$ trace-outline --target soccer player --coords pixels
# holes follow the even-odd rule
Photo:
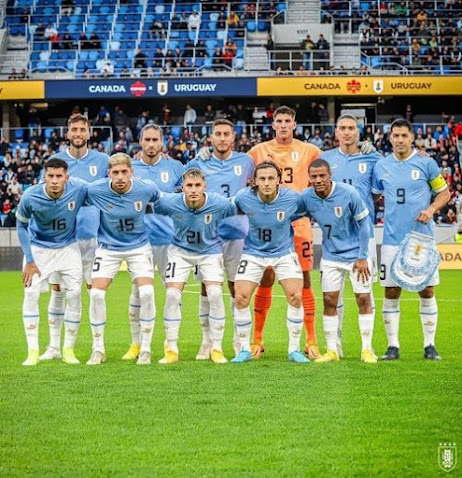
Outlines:
[[[310,166],[309,172],[312,186],[301,193],[308,216],[316,220],[323,231],[321,267],[321,284],[324,302],[323,325],[327,346],[327,352],[315,362],[335,362],[339,360],[337,348],[337,337],[338,323],[337,306],[339,294],[343,287],[346,273],[352,284],[359,310],[359,326],[362,342],[361,361],[367,363],[377,363],[377,359],[372,349],[372,338],[374,323],[374,316],[371,303],[371,277],[370,272],[372,265],[368,257],[370,233],[369,211],[355,188],[348,184],[333,181],[329,163],[322,159],[317,159]]]
[[[436,162],[431,157],[420,157],[413,148],[414,134],[412,124],[403,118],[393,121],[390,130],[390,139],[393,153],[379,161],[374,170],[372,192],[379,195],[383,193],[386,205],[385,210],[383,243],[381,251],[380,282],[385,288],[385,295],[382,312],[388,341],[388,349],[381,359],[386,360],[395,360],[399,358],[399,338],[400,302],[401,288],[390,278],[390,269],[399,247],[406,234],[418,226],[418,231],[433,237],[433,215],[451,199],[445,180],[441,175]],[[434,294],[434,286],[439,283],[439,275],[436,271],[430,285],[418,293],[420,300],[420,314],[424,339],[424,358],[432,360],[442,359],[435,348],[435,338],[438,315],[437,303]]]
[[[109,157],[105,154],[88,148],[87,144],[90,137],[90,123],[87,117],[80,114],[74,114],[69,118],[67,136],[70,145],[65,151],[58,153],[52,157],[66,161],[70,177],[82,179],[90,183],[107,176],[108,162]],[[91,282],[91,273],[94,256],[97,245],[97,233],[99,225],[99,211],[93,207],[84,207],[79,212],[77,218],[77,239],[81,254],[84,279],[89,290]],[[50,341],[45,353],[39,358],[43,360],[61,359],[60,342],[61,330],[64,314],[64,299],[65,294],[51,277],[50,281],[53,285],[48,308],[48,317]]]
[[[372,176],[375,165],[382,157],[380,153],[374,151],[368,154],[363,154],[358,144],[360,132],[358,126],[358,120],[352,115],[346,114],[339,117],[336,124],[335,133],[339,143],[339,147],[322,153],[320,157],[329,164],[333,181],[352,185],[359,193],[369,211],[368,217],[369,227],[369,257],[372,263],[371,274],[372,282],[377,282],[377,263],[376,244],[374,234],[374,202],[372,192]],[[343,302],[343,284],[342,284],[337,304],[338,324],[337,351],[340,357],[343,356],[341,334],[344,311]],[[372,309],[375,310],[375,305],[372,288],[371,297]]]
[[[23,281],[25,288],[23,307],[23,319],[28,347],[28,356],[23,365],[30,366],[38,365],[39,359],[39,340],[38,336],[39,320],[39,300],[42,284],[47,282],[52,274],[57,274],[67,303],[64,313],[65,335],[62,361],[71,364],[80,363],[73,352],[81,320],[81,299],[82,267],[80,250],[76,242],[76,221],[77,215],[85,200],[87,184],[74,179],[69,179],[67,162],[54,158],[45,163],[44,172],[44,182],[27,189],[21,199],[16,216],[18,220],[17,228],[20,244],[25,256],[25,263],[23,273]]]
[[[188,168],[198,168],[204,172],[208,192],[216,193],[228,198],[237,194],[239,190],[245,188],[253,177],[255,166],[251,157],[246,154],[233,151],[233,146],[235,142],[235,134],[232,123],[225,119],[217,119],[212,126],[211,142],[213,150],[210,160],[206,161],[195,159],[188,163]],[[223,242],[223,259],[228,281],[228,285],[231,295],[231,309],[234,318],[235,301],[234,296],[234,280],[236,271],[242,252],[244,240],[249,230],[247,216],[234,216],[222,220],[218,226],[218,233]],[[209,319],[209,312],[210,306],[203,283],[199,305],[199,315],[203,336],[201,347],[196,357],[197,360],[206,360],[210,357],[211,343]],[[235,333],[233,342],[235,350],[240,347]]]
[[[153,181],[162,192],[172,193],[177,191],[181,188],[182,174],[184,170],[183,164],[162,154],[163,140],[162,128],[154,124],[147,124],[142,129],[140,133],[141,158],[132,162],[135,177]],[[171,218],[157,215],[152,213],[152,207],[150,207],[149,213],[145,215],[145,222],[149,237],[149,241],[151,245],[154,264],[164,280],[167,259],[167,248],[173,237],[173,222]],[[134,360],[138,358],[140,351],[140,298],[137,284],[133,281],[129,302],[129,318],[132,340],[130,348],[122,358],[124,360]]]
[[[184,172],[182,189],[184,194],[164,194],[155,206],[155,213],[168,215],[173,219],[175,231],[171,245],[168,250],[168,259],[165,277],[167,288],[164,312],[164,323],[166,332],[165,355],[158,363],[163,364],[170,364],[178,361],[179,355],[177,344],[181,319],[181,298],[183,289],[192,268],[197,267],[206,289],[210,307],[209,315],[210,337],[212,346],[209,359],[218,364],[227,362],[222,350],[222,343],[225,325],[225,311],[222,290],[224,275],[223,256],[221,242],[217,230],[219,222],[226,217],[236,214],[236,207],[231,201],[215,193],[207,193],[204,173],[195,167]]]
[[[133,281],[137,284],[140,298],[140,352],[137,364],[146,365],[151,363],[151,343],[155,320],[155,310],[153,280],[154,272],[152,253],[144,220],[147,204],[159,199],[160,193],[155,183],[147,180],[133,179],[133,171],[130,157],[123,153],[116,153],[109,158],[109,179],[102,179],[89,185],[87,195],[87,203],[95,206],[101,211],[101,221],[98,233],[98,246],[95,255],[92,273],[92,285],[90,293],[90,322],[93,339],[92,353],[87,365],[97,365],[106,361],[104,341],[104,330],[106,322],[106,308],[105,295],[108,288],[118,271],[122,260],[126,261]]]
[[[293,138],[293,132],[296,128],[295,112],[287,106],[281,106],[274,111],[272,126],[275,132],[275,138],[267,142],[261,143],[253,147],[249,153],[257,165],[271,158],[282,171],[282,185],[295,191],[300,192],[309,185],[308,168],[312,161],[320,156],[321,150],[311,144]],[[302,298],[304,313],[304,321],[307,337],[305,351],[310,359],[320,357],[315,330],[315,299],[311,285],[310,271],[313,266],[313,257],[312,234],[310,223],[306,217],[293,222],[295,249],[299,258],[303,273],[303,289]],[[264,350],[263,337],[264,325],[270,308],[272,297],[272,288],[275,277],[274,271],[269,269],[265,273],[255,296],[254,307],[255,316],[254,333],[252,344],[252,354],[253,358],[259,358]]]
[[[259,164],[255,170],[254,186],[239,192],[235,198],[235,203],[240,211],[249,217],[250,231],[245,240],[243,253],[236,273],[235,290],[236,303],[235,316],[235,323],[241,347],[240,351],[231,362],[243,363],[251,360],[250,334],[252,321],[249,305],[253,293],[260,282],[267,267],[272,267],[283,289],[287,299],[287,324],[289,335],[288,357],[290,361],[301,363],[310,363],[300,350],[300,339],[303,323],[302,291],[303,277],[298,257],[294,250],[293,238],[294,234],[291,223],[293,216],[302,212],[303,206],[300,195],[294,191],[280,186],[282,172],[274,162],[267,161]]]

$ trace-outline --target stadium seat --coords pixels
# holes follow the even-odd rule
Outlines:
[[[248,21],[247,24],[247,31],[250,32],[255,32],[257,28],[256,22],[254,21]]]

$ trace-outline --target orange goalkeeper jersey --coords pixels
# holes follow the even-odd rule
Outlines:
[[[314,145],[295,139],[289,144],[285,145],[277,143],[275,139],[255,145],[248,153],[253,159],[257,165],[262,162],[268,160],[275,162],[282,171],[282,183],[284,186],[299,192],[308,187],[309,183],[308,169],[310,164],[321,155],[322,151]]]

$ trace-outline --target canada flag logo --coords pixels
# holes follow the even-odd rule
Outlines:
[[[358,81],[354,79],[347,83],[347,91],[350,93],[356,94],[357,93],[361,90],[361,83]]]
[[[146,92],[146,85],[143,83],[139,81],[137,81],[130,86],[130,91],[134,96],[138,97],[143,96]]]

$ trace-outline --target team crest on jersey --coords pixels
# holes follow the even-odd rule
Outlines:
[[[76,202],[72,201],[68,203],[68,209],[69,211],[73,211],[75,208],[75,203]]]
[[[164,183],[168,183],[169,179],[169,175],[168,171],[164,171],[163,173],[162,171],[160,177],[162,182]]]
[[[299,159],[299,153],[295,151],[291,152],[291,157],[294,162],[297,162]]]
[[[285,212],[283,211],[278,211],[277,214],[277,219],[280,223],[281,222],[284,220],[285,216]]]
[[[234,167],[234,171],[235,175],[240,176],[242,175],[242,169],[241,165],[235,165]]]
[[[212,220],[212,214],[206,214],[204,217],[204,221],[206,224],[210,224]]]
[[[335,209],[334,210],[335,216],[339,218],[342,217],[343,213],[343,210],[341,206],[337,206],[333,208]]]
[[[358,169],[361,174],[365,174],[367,170],[367,163],[360,163],[359,162]]]
[[[142,201],[136,201],[134,204],[135,209],[137,212],[141,212],[143,208],[143,204]]]
[[[93,177],[97,175],[98,171],[98,169],[96,165],[93,165],[89,166],[89,171],[91,176],[93,176]]]
[[[420,171],[418,170],[412,170],[411,173],[411,178],[414,180],[418,180],[420,176]]]

